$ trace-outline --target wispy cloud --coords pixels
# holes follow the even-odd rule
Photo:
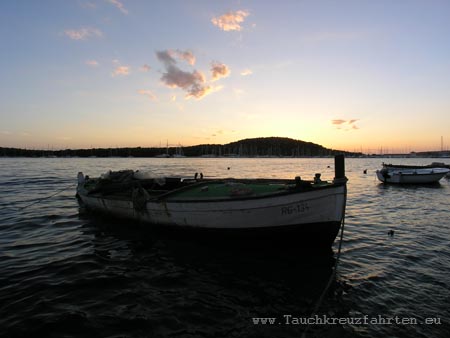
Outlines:
[[[142,66],[141,66],[140,70],[143,72],[148,72],[152,69],[151,68],[149,65],[145,64]]]
[[[182,88],[186,93],[186,98],[193,97],[197,99],[200,99],[212,92],[214,88],[206,83],[205,76],[201,72],[194,70],[191,72],[185,71],[179,68],[175,59],[174,56],[180,58],[180,54],[174,53],[170,50],[163,51],[157,51],[156,54],[158,60],[163,63],[165,70],[160,80],[167,86],[171,88]]]
[[[218,62],[212,62],[211,64],[211,68],[212,80],[215,81],[223,77],[225,77],[229,76],[230,72],[230,70],[228,66],[222,63]]]
[[[98,67],[99,65],[98,61],[94,60],[88,60],[84,62],[86,63],[85,64],[91,67]]]
[[[231,11],[227,13],[217,17],[212,17],[211,21],[214,25],[225,31],[239,31],[243,29],[241,25],[245,19],[250,13],[247,11],[241,10],[237,10],[239,11],[231,12]]]
[[[121,75],[122,76],[126,76],[130,74],[130,67],[128,66],[118,66],[113,70],[112,75],[113,77]]]
[[[244,69],[240,74],[240,75],[245,76],[247,76],[253,74],[252,70],[250,69]]]
[[[357,119],[346,120],[342,119],[333,119],[335,120],[331,120],[331,124],[335,126],[336,128],[337,129],[345,131],[354,130],[360,129],[359,128],[355,123],[359,120]]]
[[[157,101],[157,98],[155,94],[150,90],[149,90],[142,89],[137,92],[140,94],[146,96],[153,101]]]
[[[127,15],[128,13],[128,11],[120,1],[116,0],[105,0],[109,3],[113,5],[120,10],[123,14]]]
[[[84,27],[77,30],[65,30],[63,34],[73,40],[85,40],[92,37],[101,37],[104,35],[103,34],[99,29],[90,27]]]

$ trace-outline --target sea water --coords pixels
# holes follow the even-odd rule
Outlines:
[[[320,172],[323,180],[333,180],[333,159],[259,158],[166,158],[0,158],[0,336],[17,337],[299,337],[306,331],[305,337],[450,337],[450,181],[444,178],[437,185],[401,186],[381,184],[374,175],[384,162],[426,165],[440,159],[347,159],[348,197],[343,241],[336,277],[331,274],[339,242],[339,237],[330,252],[310,253],[288,248],[257,247],[251,240],[239,249],[226,241],[197,242],[192,238],[181,238],[175,233],[162,236],[130,221],[116,220],[86,213],[75,198],[76,177],[79,170],[94,178],[110,170],[129,169],[145,171],[157,176],[172,175],[191,177],[200,172],[206,177],[267,178],[295,178],[311,179]],[[318,301],[331,276],[331,284],[322,302]]]

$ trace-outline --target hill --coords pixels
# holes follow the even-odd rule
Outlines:
[[[0,156],[17,157],[108,157],[154,157],[163,154],[167,152],[171,157],[176,154],[191,157],[198,157],[202,156],[207,157],[223,156],[234,157],[299,157],[322,156],[332,156],[339,153],[343,153],[349,155],[360,155],[354,153],[331,149],[326,148],[318,144],[289,138],[277,137],[266,137],[262,138],[257,138],[245,139],[223,145],[219,144],[204,144],[179,148],[181,147],[159,148],[155,147],[145,148],[141,147],[113,148],[69,149],[53,151],[47,150],[36,150],[13,148],[0,148]]]

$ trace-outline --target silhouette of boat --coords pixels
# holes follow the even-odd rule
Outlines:
[[[297,177],[293,179],[185,179],[175,177],[136,179],[136,173],[131,170],[111,172],[99,178],[92,179],[79,172],[77,194],[83,205],[88,209],[105,213],[115,217],[128,218],[161,228],[184,230],[190,232],[217,233],[221,235],[246,236],[253,238],[266,238],[273,239],[281,237],[288,238],[293,235],[296,242],[311,245],[324,244],[330,247],[338,232],[345,212],[346,198],[346,179],[344,169],[343,156],[336,159],[337,164],[335,178],[332,182],[321,181],[317,175],[315,181],[305,181]]]

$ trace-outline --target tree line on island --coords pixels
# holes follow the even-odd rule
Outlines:
[[[333,156],[337,154],[343,154],[355,156],[362,154],[326,148],[318,144],[289,138],[275,137],[265,137],[263,138],[257,138],[245,139],[225,144],[205,144],[183,147],[180,146],[163,148],[157,147],[135,147],[113,148],[74,149],[56,150],[42,150],[11,148],[0,148],[0,155],[10,157],[301,157],[324,156]]]

